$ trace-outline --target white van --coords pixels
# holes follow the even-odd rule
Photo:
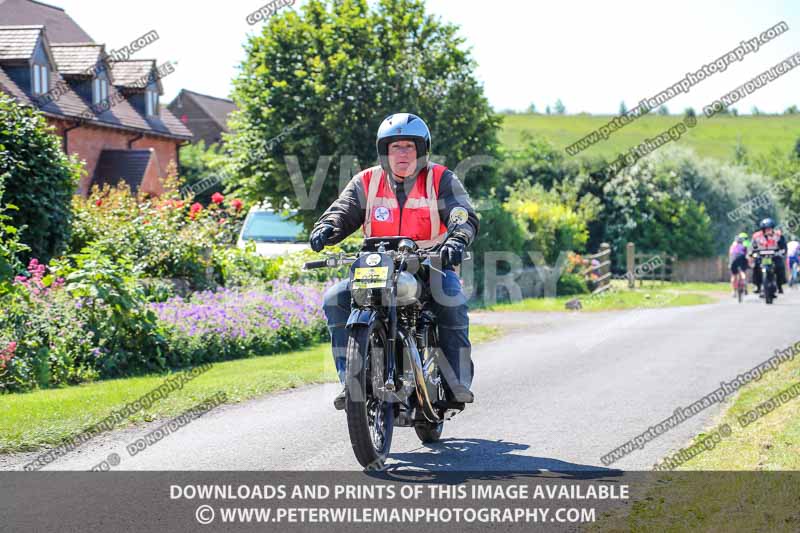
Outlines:
[[[295,213],[293,212],[286,216],[269,207],[256,205],[250,209],[244,223],[237,242],[237,247],[244,250],[249,242],[254,242],[257,254],[266,257],[275,257],[302,250],[309,249],[308,242],[298,240],[299,236],[303,231],[303,226],[287,218]]]

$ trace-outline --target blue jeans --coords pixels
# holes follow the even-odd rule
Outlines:
[[[440,347],[453,372],[452,375],[447,369],[442,368],[445,383],[455,380],[469,388],[471,385],[474,369],[471,359],[471,345],[469,339],[469,324],[467,299],[463,292],[459,276],[452,270],[445,270],[444,278],[435,272],[431,272],[431,291],[433,295],[433,304],[432,309],[437,319]],[[348,287],[348,280],[343,280],[329,288],[325,293],[323,307],[332,340],[333,355],[340,382],[344,385],[346,364],[346,349],[349,335],[346,325],[351,309],[351,296]]]

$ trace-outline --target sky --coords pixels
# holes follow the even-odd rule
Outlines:
[[[476,75],[483,84],[488,101],[496,110],[525,109],[533,102],[539,111],[561,99],[568,113],[616,114],[623,100],[629,109],[645,97],[652,97],[694,71],[783,20],[790,30],[699,84],[667,103],[673,114],[691,106],[698,110],[800,50],[800,0],[675,0],[661,2],[645,0],[560,0],[556,1],[518,0],[428,0],[428,11],[457,26],[478,65]],[[177,61],[176,72],[163,80],[165,92],[161,102],[170,102],[182,88],[221,97],[229,97],[248,35],[259,33],[262,23],[248,25],[247,16],[265,4],[267,0],[231,0],[206,4],[190,0],[138,0],[134,2],[87,0],[48,0],[63,9],[97,41],[113,50],[154,29],[161,38],[132,57]],[[765,112],[781,112],[791,105],[800,105],[800,67],[750,95],[736,105],[740,113],[749,113],[754,105]],[[303,0],[283,9],[299,9]]]

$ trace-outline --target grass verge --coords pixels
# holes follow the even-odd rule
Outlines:
[[[628,514],[613,514],[597,524],[600,531],[800,531],[800,501],[795,477],[777,475],[779,471],[800,471],[800,357],[796,357],[760,379],[745,386],[727,404],[724,412],[713,428],[730,427],[730,434],[718,439],[708,439],[715,431],[699,434],[683,450],[694,446],[704,450],[676,468],[676,473],[659,473],[659,483],[653,485],[643,498],[631,505]],[[691,471],[714,471],[718,474],[696,475]],[[774,398],[781,398],[782,391],[784,395],[780,405],[768,402]],[[760,472],[764,474],[737,475],[737,472]],[[707,442],[709,450],[700,446]],[[752,413],[760,413],[755,420]]]
[[[112,412],[139,398],[163,383],[167,375],[151,375],[147,376],[104,381],[58,389],[41,390],[28,393],[0,395],[0,453],[31,451],[47,445],[56,445],[101,421]],[[302,350],[283,354],[215,363],[211,369],[147,408],[139,411],[121,424],[134,424],[174,416],[217,392],[226,392],[229,403],[236,403],[265,394],[309,384],[336,381],[336,376],[328,342]],[[503,334],[499,327],[476,325],[471,327],[471,340],[475,344],[495,339]]]
[[[654,308],[699,305],[714,303],[716,298],[706,292],[724,292],[728,287],[724,284],[686,283],[676,284],[666,283],[662,285],[645,286],[634,290],[629,290],[618,284],[613,285],[612,290],[596,295],[563,296],[552,298],[530,298],[512,303],[504,303],[475,308],[486,311],[525,311],[542,312],[565,311],[565,303],[576,298],[581,301],[582,311],[604,311],[640,308]]]

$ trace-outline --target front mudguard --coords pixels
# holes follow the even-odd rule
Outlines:
[[[346,326],[349,329],[362,326],[369,326],[376,314],[377,314],[375,310],[367,309],[368,310],[360,309],[352,309],[349,317]]]

